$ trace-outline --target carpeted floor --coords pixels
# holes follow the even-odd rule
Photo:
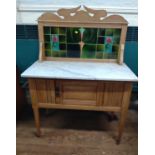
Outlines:
[[[120,115],[116,114],[117,118],[111,121],[107,114],[108,113],[98,112],[84,111],[64,110],[52,110],[48,111],[42,110],[41,113],[41,121],[43,136],[39,138],[35,136],[35,129],[32,111],[31,111],[29,107],[27,111],[26,109],[23,116],[17,123],[17,155],[138,155],[138,127],[137,110],[129,110],[128,116],[125,129],[120,146],[115,144],[115,137],[117,134],[117,128],[119,116]]]

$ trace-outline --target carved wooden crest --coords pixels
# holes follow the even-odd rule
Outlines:
[[[56,14],[48,12],[43,14],[43,15],[39,17],[38,21],[41,22],[74,22],[91,23],[116,23],[127,24],[128,22],[122,17],[118,15],[113,15],[107,16],[107,14],[106,10],[96,10],[89,8],[85,6],[82,7],[85,9],[81,10],[81,6],[78,6],[78,7],[70,9],[59,9]]]

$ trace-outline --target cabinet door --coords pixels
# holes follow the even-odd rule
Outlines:
[[[80,105],[96,105],[97,103],[97,87],[98,89],[97,81],[84,81],[68,80],[64,80],[62,81],[61,82],[61,92],[62,90],[61,97],[61,103],[63,104]]]
[[[103,100],[102,102],[103,106],[110,107],[119,107],[121,106],[124,92],[124,88],[125,84],[124,82],[104,82],[103,93]]]

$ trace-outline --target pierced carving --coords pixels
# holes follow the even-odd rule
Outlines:
[[[74,22],[91,23],[118,23],[127,24],[127,21],[122,17],[118,15],[113,15],[107,16],[107,14],[106,10],[96,10],[89,8],[85,6],[84,5],[82,10],[80,5],[79,7],[68,9],[59,9],[56,14],[48,12],[49,13],[44,13],[43,15],[39,17],[38,21],[41,22]]]

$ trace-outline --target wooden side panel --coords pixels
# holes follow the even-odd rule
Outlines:
[[[32,106],[38,105],[37,104],[38,102],[37,97],[37,93],[36,88],[35,79],[28,79],[29,87],[31,98]]]
[[[123,94],[124,88],[124,82],[105,82],[104,85],[103,100],[103,106],[116,107],[120,107],[122,103]]]
[[[62,103],[64,104],[68,104],[85,105],[96,105],[97,101],[97,82],[95,81],[65,81],[66,80],[62,81]]]

